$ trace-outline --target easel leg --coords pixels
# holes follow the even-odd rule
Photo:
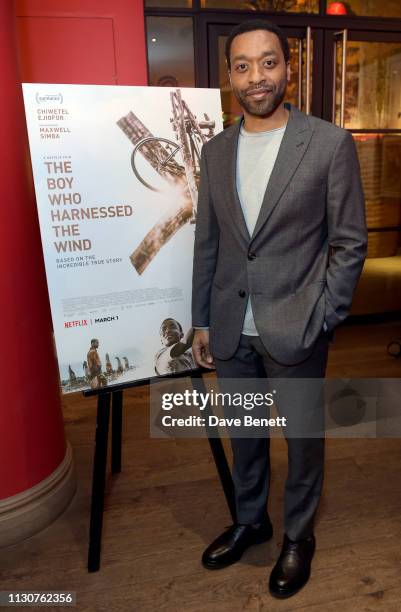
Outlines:
[[[92,493],[89,541],[88,560],[88,571],[93,572],[98,571],[100,567],[100,559],[104,504],[104,498],[106,471],[108,438],[110,411],[110,393],[101,393],[98,395],[97,418],[94,459]]]
[[[112,392],[112,454],[111,458],[112,466],[112,472],[113,474],[121,472],[121,458],[122,436],[122,416],[123,394],[123,390]]]
[[[233,523],[235,523],[237,519],[236,515],[235,494],[233,481],[230,468],[228,464],[223,445],[218,433],[217,428],[212,427],[206,430],[208,431],[212,429],[215,437],[208,437],[208,440],[215,463],[216,467],[224,493],[229,510]],[[200,371],[191,375],[193,387],[202,393],[206,393],[206,388],[202,377],[202,373]],[[207,406],[204,416],[211,414],[210,407]]]

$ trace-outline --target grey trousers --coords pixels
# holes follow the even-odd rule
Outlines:
[[[312,533],[315,513],[320,499],[323,481],[324,465],[324,434],[313,437],[293,437],[285,432],[288,449],[288,473],[285,485],[284,506],[284,524],[285,532],[291,540],[306,538]],[[303,362],[290,366],[281,365],[270,356],[258,336],[241,335],[240,343],[234,356],[227,360],[215,359],[216,373],[219,379],[257,378],[298,379],[324,379],[326,369],[329,343],[329,336],[322,332],[315,344],[312,354]],[[242,524],[253,524],[261,522],[266,513],[270,480],[270,458],[269,454],[270,440],[268,432],[265,436],[250,438],[231,437],[231,445],[233,453],[233,471],[237,517],[238,522]],[[296,401],[291,401],[291,410],[287,413],[285,405],[281,405],[278,410],[280,416],[288,416],[288,420],[293,422],[291,416],[298,415],[320,419],[320,412],[324,415],[324,401],[311,401],[310,392],[296,394]]]

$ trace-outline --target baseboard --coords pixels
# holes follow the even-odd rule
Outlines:
[[[385,323],[401,323],[401,310],[391,311],[378,313],[352,314],[349,315],[342,325],[346,327],[347,326],[362,325],[377,325]]]
[[[42,530],[54,521],[67,507],[76,491],[76,479],[71,446],[67,441],[66,453],[62,462],[51,475],[33,487],[16,495],[0,500],[0,548],[14,544],[23,540]]]

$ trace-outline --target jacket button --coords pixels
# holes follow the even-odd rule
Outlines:
[[[248,252],[248,260],[252,260],[256,259],[257,256],[256,255],[254,252]]]
[[[238,291],[238,295],[242,298],[245,297],[246,293],[243,289],[242,289]]]

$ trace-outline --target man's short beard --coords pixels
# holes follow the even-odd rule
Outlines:
[[[233,92],[240,106],[251,115],[260,117],[264,117],[269,115],[280,105],[284,98],[288,81],[284,78],[279,82],[278,86],[272,89],[270,85],[268,88],[273,90],[268,95],[266,99],[258,100],[253,100],[249,97],[246,94],[243,90],[233,88]]]

